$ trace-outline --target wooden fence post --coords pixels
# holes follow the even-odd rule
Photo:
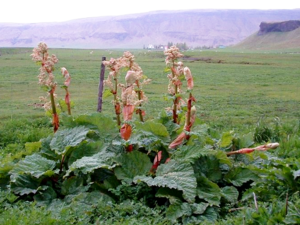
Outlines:
[[[103,63],[106,59],[105,55],[104,57],[102,57],[101,69],[100,74],[100,78],[98,92],[98,106],[97,111],[100,112],[102,111],[102,103],[103,89],[103,85],[105,70],[105,65]]]

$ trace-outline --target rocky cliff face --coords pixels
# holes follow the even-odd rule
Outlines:
[[[272,32],[287,32],[292,31],[300,27],[300,20],[292,20],[288,21],[272,23],[262,22],[260,25],[260,29],[258,33],[260,35],[261,35]]]
[[[124,16],[112,17],[103,17],[82,19],[59,23],[27,24],[0,24],[0,47],[32,47],[37,45],[41,41],[46,42],[50,47],[69,48],[142,48],[148,44],[157,45],[161,44],[185,42],[189,46],[204,46],[231,45],[239,42],[251,34],[257,31],[257,26],[262,21],[279,21],[299,19],[300,9],[298,10],[202,10],[176,11],[163,11]]]

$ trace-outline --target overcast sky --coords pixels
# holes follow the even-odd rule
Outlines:
[[[43,0],[1,0],[0,6],[1,10],[0,15],[0,22],[27,23],[50,22],[58,22],[81,18],[105,16],[113,16],[147,12],[161,10],[174,10],[197,9],[294,9],[296,8],[300,9],[300,0],[249,0],[245,1],[239,0],[104,0]]]

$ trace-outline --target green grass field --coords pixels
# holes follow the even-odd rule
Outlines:
[[[190,67],[195,80],[195,94],[197,101],[198,118],[207,123],[216,123],[230,125],[251,124],[255,123],[262,117],[269,121],[277,117],[284,121],[293,121],[299,119],[300,115],[299,111],[300,101],[299,91],[300,81],[299,77],[300,71],[300,54],[254,52],[230,52],[226,50],[194,51],[186,51],[183,61],[185,65]],[[42,109],[34,108],[33,104],[38,102],[38,97],[44,94],[37,83],[38,67],[30,58],[31,49],[0,49],[1,53],[0,62],[0,119],[27,117],[39,117],[45,115]],[[55,49],[51,49],[50,53],[56,54],[59,59],[55,75],[58,82],[62,83],[63,79],[60,73],[59,67],[66,67],[72,76],[72,80],[70,89],[71,99],[74,103],[73,115],[95,112],[97,107],[97,99],[101,59],[104,55],[108,59],[112,57],[116,58],[121,56],[124,51],[95,50],[90,54],[91,50]],[[149,119],[154,117],[164,108],[172,104],[164,100],[166,93],[168,81],[164,72],[165,65],[163,52],[150,52],[143,50],[133,50],[136,60],[142,68],[145,75],[152,79],[152,83],[144,88],[149,100],[145,110]],[[105,98],[103,105],[103,113],[111,113],[113,108],[111,102],[112,98]],[[64,97],[64,89],[57,88],[59,99]]]

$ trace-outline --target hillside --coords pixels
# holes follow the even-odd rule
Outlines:
[[[294,21],[287,21],[275,23],[270,23],[262,22],[260,26],[260,30],[253,34],[234,47],[241,49],[261,50],[290,49],[300,49],[300,21]]]
[[[71,48],[141,48],[150,44],[155,45],[172,43],[184,42],[193,47],[202,46],[232,45],[241,41],[256,31],[261,21],[278,21],[299,19],[300,9],[295,10],[200,10],[178,11],[162,11],[131,15],[114,17],[102,17],[81,19],[58,23],[16,24],[0,24],[0,47],[31,47],[36,46],[38,42],[43,41],[47,42],[50,47]]]

